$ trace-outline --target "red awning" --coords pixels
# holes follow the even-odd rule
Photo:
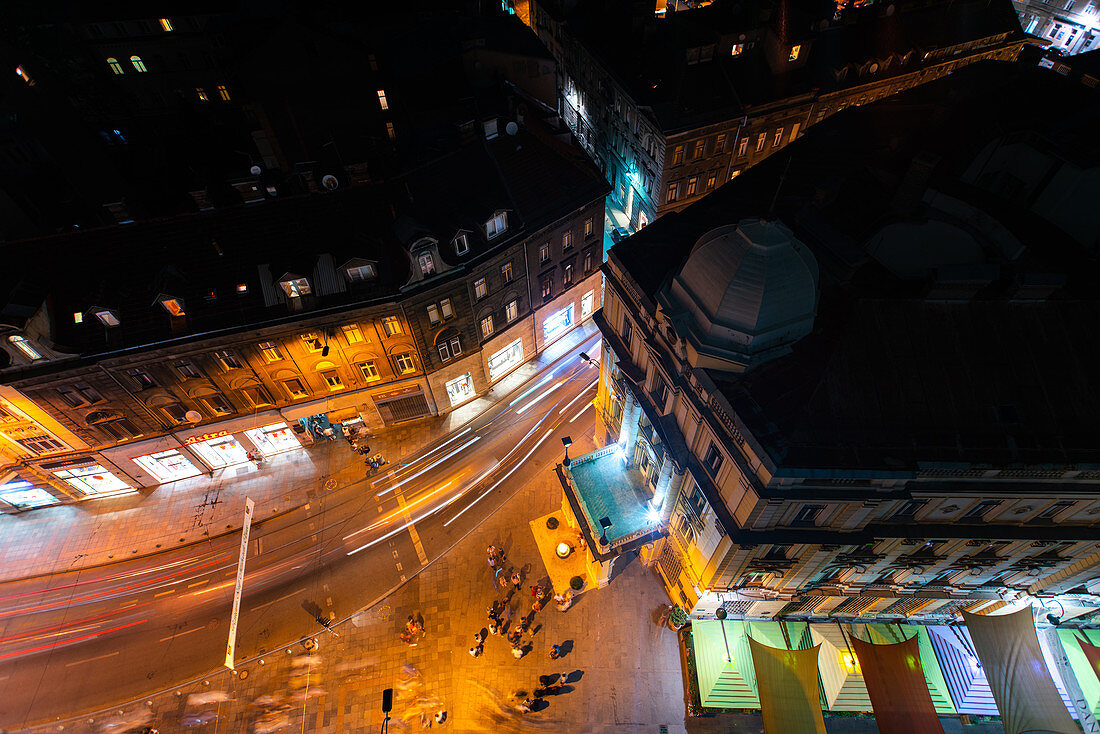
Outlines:
[[[883,734],[943,734],[943,729],[931,698],[921,664],[918,637],[891,644],[874,644],[862,641],[852,636],[850,641],[859,663],[872,705],[879,731]]]

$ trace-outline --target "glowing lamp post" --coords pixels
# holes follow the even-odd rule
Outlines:
[[[571,437],[567,436],[562,438],[562,442],[565,447],[565,455],[562,463],[564,467],[568,468],[571,462],[568,454],[568,450],[572,443]]]

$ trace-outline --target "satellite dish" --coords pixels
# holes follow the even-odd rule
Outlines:
[[[195,410],[191,410],[186,412],[184,416],[187,422],[193,423],[197,423],[201,421],[203,417],[201,413]]]
[[[507,123],[505,128],[506,134],[514,136],[518,131],[518,126],[515,122],[511,121]]]
[[[257,165],[253,165],[250,169],[250,173],[255,176],[259,176],[262,172],[262,168]]]
[[[326,174],[321,178],[321,183],[324,188],[328,190],[335,190],[340,186],[339,181],[333,174]]]

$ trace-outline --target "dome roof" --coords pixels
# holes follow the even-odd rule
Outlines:
[[[678,308],[691,313],[694,322],[692,330],[705,349],[739,353],[746,358],[781,344],[788,344],[809,333],[812,327],[817,301],[818,265],[813,255],[782,222],[747,218],[736,225],[729,225],[709,231],[698,240],[687,260],[671,284],[671,299]]]

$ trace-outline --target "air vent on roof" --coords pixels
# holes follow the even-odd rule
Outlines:
[[[258,165],[253,165],[250,169],[250,174],[255,176],[259,176],[262,172],[262,168]]]
[[[509,121],[506,126],[505,130],[508,135],[513,136],[517,134],[518,130],[518,126],[514,121]]]
[[[339,180],[333,174],[325,174],[321,180],[322,186],[327,190],[336,190],[339,186]]]

